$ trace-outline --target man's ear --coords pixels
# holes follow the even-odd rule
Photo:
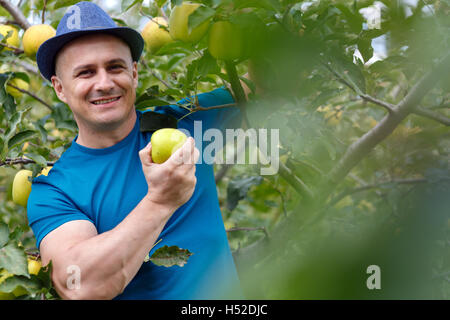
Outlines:
[[[61,79],[59,78],[55,75],[54,74],[51,78],[51,81],[56,94],[61,101],[67,104],[67,102],[64,92]]]
[[[137,62],[135,61],[133,61],[132,69],[133,83],[135,90],[138,86],[138,71],[137,67],[138,69]]]

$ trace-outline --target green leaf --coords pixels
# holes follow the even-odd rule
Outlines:
[[[191,43],[180,41],[172,41],[174,42],[167,43],[156,52],[155,55],[160,56],[178,54],[182,54],[187,55],[191,54],[194,49],[193,44]]]
[[[182,0],[171,0],[172,7],[179,5],[182,5],[180,4],[184,1]]]
[[[216,12],[214,9],[204,6],[199,6],[193,13],[189,15],[188,22],[188,32],[190,32],[198,26],[202,24],[204,22],[210,19],[214,16]]]
[[[373,50],[371,42],[371,40],[365,39],[360,38],[357,42],[359,52],[360,52],[365,62],[369,61],[372,57],[373,55]]]
[[[9,124],[10,124],[7,132],[5,136],[5,141],[8,145],[9,146],[9,141],[15,134],[17,127],[21,122],[23,118],[24,114],[31,110],[31,107],[28,108],[24,110],[21,110],[13,114],[11,118],[9,120]]]
[[[27,130],[20,132],[13,136],[8,142],[8,149],[11,149],[15,146],[21,143],[26,141],[36,134],[38,132],[31,130]]]
[[[273,11],[277,10],[281,7],[280,6],[277,1],[273,0],[239,0],[241,1],[237,1],[236,5],[235,3],[236,9],[249,8],[259,8]]]
[[[170,246],[165,245],[155,251],[149,259],[150,261],[159,266],[170,267],[176,265],[183,267],[187,262],[189,258],[193,253],[186,249],[182,249],[176,246]]]
[[[43,142],[43,143],[47,143],[47,137],[48,135],[46,130],[44,126],[45,123],[43,123],[43,124],[38,121],[37,122],[33,122],[34,127],[35,127],[40,134],[41,138]]]
[[[348,8],[343,4],[336,4],[336,6],[344,15],[351,29],[354,33],[358,33],[362,30],[362,26],[364,21],[364,18],[359,13],[355,14]]]
[[[117,22],[115,23],[119,26],[128,26],[126,22],[122,19],[117,18],[113,18],[114,22]]]
[[[143,0],[122,0],[121,2],[121,6],[122,12],[128,11],[128,10],[139,2],[142,4]]]
[[[30,79],[28,75],[29,74],[27,74],[23,72],[14,72],[13,75],[14,78],[18,78],[28,83],[30,83]]]
[[[332,57],[330,67],[337,75],[345,81],[355,90],[357,94],[365,93],[366,89],[366,85],[365,78],[362,72],[357,65],[356,65],[345,56],[341,54],[335,52],[335,55]]]
[[[220,68],[217,63],[216,59],[215,59],[210,55],[208,51],[205,50],[203,56],[199,59],[197,61],[197,70],[200,76],[205,76],[209,74],[216,74],[220,73]]]
[[[22,239],[23,233],[24,235],[25,229],[24,231],[25,226],[17,226],[9,235],[9,239],[10,241],[14,241],[18,242]]]
[[[10,76],[10,73],[0,73],[0,103],[1,107],[5,110],[6,115],[9,119],[16,111],[16,105],[13,97],[7,93],[5,89],[5,85]]]
[[[4,246],[9,240],[9,230],[8,225],[3,222],[0,221],[0,248]]]
[[[47,162],[45,158],[42,156],[38,154],[30,153],[25,154],[25,156],[26,156],[34,161],[38,164],[43,167],[45,167],[47,166]]]
[[[67,7],[71,6],[79,2],[79,0],[57,0],[59,1],[55,1],[53,6],[53,10],[48,10],[51,11],[52,11],[60,8]]]
[[[164,106],[173,104],[173,101],[160,98],[156,99],[153,99],[143,100],[138,103],[136,103],[136,109],[141,110],[139,109],[144,109],[150,107]]]
[[[156,5],[160,8],[168,1],[166,0],[155,0]]]
[[[10,293],[12,292],[19,287],[22,287],[27,292],[23,294],[26,294],[35,293],[41,289],[41,285],[38,279],[34,277],[30,278],[27,278],[23,276],[12,276],[14,277],[10,277],[3,281],[0,285],[0,290],[1,292]]]
[[[27,259],[26,255],[22,247],[21,249],[16,242],[11,242],[7,244],[7,245],[0,249],[0,269],[5,269],[9,272],[16,275],[23,275],[29,277]]]
[[[229,183],[227,189],[227,200],[226,204],[228,210],[232,211],[237,206],[238,202],[246,197],[249,190],[253,185],[258,185],[262,182],[263,178],[260,176],[252,176],[252,177],[232,179]]]

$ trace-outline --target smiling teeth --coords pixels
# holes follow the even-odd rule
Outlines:
[[[103,100],[92,102],[97,105],[101,104],[104,104],[118,100],[120,98],[113,98],[111,99]]]

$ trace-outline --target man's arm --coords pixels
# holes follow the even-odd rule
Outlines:
[[[166,223],[176,209],[189,200],[194,190],[196,182],[195,173],[195,165],[200,152],[195,148],[193,139],[189,138],[185,144],[164,163],[160,165],[153,163],[150,156],[151,144],[139,152],[144,174],[148,184],[148,193],[120,224],[110,231],[98,234],[94,225],[88,221],[78,220],[65,223],[45,236],[40,245],[42,260],[45,266],[51,259],[53,268],[52,279],[56,289],[62,298],[69,299],[111,299],[121,293],[139,270],[146,256],[153,246]],[[67,272],[72,270],[69,266],[74,266],[81,272],[80,289],[71,289],[68,280],[72,274]]]

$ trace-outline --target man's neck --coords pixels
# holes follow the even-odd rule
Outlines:
[[[76,143],[87,148],[100,149],[111,147],[126,138],[133,129],[136,121],[137,116],[134,110],[133,111],[126,121],[119,126],[115,129],[106,131],[94,130],[90,128],[86,127],[79,127],[79,133],[77,138]]]

